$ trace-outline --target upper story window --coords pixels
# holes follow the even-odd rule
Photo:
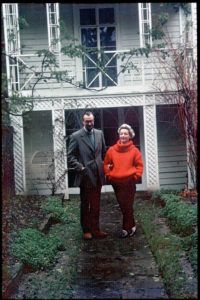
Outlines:
[[[86,49],[86,54],[83,60],[83,77],[86,87],[91,88],[95,87],[100,88],[117,85],[117,61],[115,53],[116,49],[116,34],[115,19],[114,8],[91,8],[87,9],[80,9],[81,42]]]

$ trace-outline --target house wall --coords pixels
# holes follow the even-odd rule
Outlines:
[[[21,51],[22,54],[32,54],[39,50],[44,49],[48,47],[48,38],[47,25],[46,8],[44,4],[24,3],[20,3],[18,7],[19,7],[19,15],[20,17],[25,19],[27,23],[27,27],[25,24],[22,29],[21,27],[20,33]]]
[[[54,182],[54,167],[52,159],[53,159],[53,138],[52,119],[52,115],[51,111],[37,111],[29,114],[28,117],[24,117],[23,121],[24,126],[25,164],[26,174],[25,172],[26,180],[26,192],[29,194],[51,194],[52,182]]]
[[[163,27],[163,29],[166,35],[169,36],[174,43],[179,42],[180,42],[180,20],[179,11],[175,12],[174,8],[172,6],[168,6],[168,8],[167,9],[162,6],[158,5],[156,4],[158,3],[153,3],[151,4],[152,16],[152,24],[154,19],[154,18],[158,16],[161,12],[168,12],[169,16],[168,22]],[[154,42],[155,44],[161,42],[161,40],[158,40],[158,42]]]
[[[71,103],[75,100],[79,108],[84,109],[86,102],[89,108],[94,108],[93,103],[96,103],[96,107],[106,107],[106,103],[110,103],[110,107],[114,107],[114,103],[122,107],[135,106],[143,106],[143,117],[139,120],[145,124],[140,124],[141,148],[145,169],[142,184],[137,186],[138,190],[154,190],[160,188],[170,188],[183,189],[186,182],[187,165],[186,160],[186,150],[178,126],[173,115],[167,114],[173,117],[167,120],[167,127],[165,116],[167,115],[164,109],[167,105],[162,105],[155,115],[156,109],[155,103],[161,98],[157,95],[158,100],[152,95],[144,97],[139,96],[135,97],[122,95],[118,97],[100,97],[86,98],[80,97],[64,99],[51,99],[41,100],[41,103],[37,102],[34,113],[31,119],[31,124],[24,119],[23,125],[24,129],[22,134],[21,128],[17,129],[17,134],[14,138],[16,146],[14,149],[15,159],[15,174],[16,192],[21,193],[24,191],[29,193],[50,194],[51,190],[46,187],[51,186],[54,181],[54,176],[59,177],[67,167],[65,164],[66,152],[63,142],[66,134],[61,127],[65,124],[65,119],[61,120],[64,110],[71,110]],[[60,192],[80,193],[78,189],[72,191],[68,190],[68,180],[66,175],[60,186]],[[51,169],[53,175],[49,181],[47,179],[49,168],[53,157],[56,162],[55,169]],[[23,151],[23,145],[19,138],[23,133],[25,137],[24,142],[25,148]],[[57,133],[55,138],[51,128],[53,123]],[[55,153],[63,151],[64,157],[60,156],[56,158]],[[56,113],[55,107],[63,107],[59,113]],[[62,121],[58,124],[55,122],[58,118]],[[103,191],[110,191],[107,187]],[[47,109],[52,109],[52,117],[50,111]],[[26,168],[26,174],[22,174]],[[18,177],[19,173],[23,175]],[[148,105],[144,104],[148,101]],[[145,130],[141,130],[143,126]],[[53,155],[51,151],[55,151]],[[25,156],[21,155],[25,152]],[[35,183],[31,186],[31,182]],[[43,111],[39,108],[42,107]]]
[[[49,152],[47,156],[51,159],[50,153],[54,150],[53,146],[60,146],[60,141],[53,143],[53,134],[49,130],[52,126],[51,110],[53,115],[55,107],[60,111],[65,109],[90,107],[92,108],[134,106],[139,106],[143,107],[144,115],[143,121],[144,131],[144,142],[143,149],[146,173],[145,184],[142,188],[145,189],[150,186],[154,188],[160,187],[171,188],[183,188],[186,181],[185,175],[187,171],[186,162],[186,152],[183,141],[176,127],[172,127],[168,135],[162,119],[158,121],[156,129],[156,122],[155,109],[156,105],[155,96],[156,94],[152,84],[156,74],[159,78],[159,72],[156,73],[156,68],[162,72],[153,60],[135,58],[134,61],[138,66],[139,72],[133,71],[121,74],[118,87],[111,87],[101,92],[87,91],[80,89],[75,89],[67,84],[62,83],[58,83],[52,80],[47,82],[43,81],[36,86],[36,91],[35,96],[42,96],[35,99],[34,110],[38,111],[33,117],[31,122],[33,129],[30,134],[25,125],[24,132],[25,156],[26,176],[17,175],[17,191],[23,192],[24,178],[26,177],[26,191],[29,193],[35,193],[35,185],[39,187],[38,193],[50,193],[46,186],[52,183],[47,181],[48,170],[51,162],[49,160],[44,162],[44,152]],[[24,17],[28,16],[27,7],[29,5],[36,11],[27,21],[31,24],[21,31],[21,44],[25,45],[22,52],[22,58],[30,67],[38,63],[38,68],[40,59],[36,56],[29,56],[31,51],[40,50],[48,46],[45,4],[23,4],[19,3],[19,7],[24,7]],[[117,16],[117,49],[122,50],[139,47],[139,42],[138,8],[136,3],[129,4],[120,3],[115,4]],[[77,24],[72,23],[77,19],[75,15],[76,11],[73,4],[60,4],[60,17],[65,20],[68,33],[77,37]],[[71,75],[83,74],[76,59],[72,59],[61,56],[63,70],[66,66]],[[179,16],[172,13],[170,15],[169,27],[173,37],[178,39],[180,31],[179,24]],[[18,148],[22,147],[22,151],[15,150],[17,156],[20,151],[20,160],[15,159],[18,167],[23,160],[23,135],[20,128],[15,144],[20,144]],[[152,4],[152,12],[156,12],[155,4]],[[40,111],[43,110],[45,115],[41,118]],[[23,166],[18,169],[23,174]],[[29,81],[34,83],[36,78]],[[30,181],[35,182],[31,187]],[[19,135],[21,140],[17,142]],[[159,172],[157,169],[157,163],[159,166]],[[48,111],[46,115],[44,111]],[[59,169],[56,165],[55,169]]]
[[[20,40],[22,48],[22,55],[21,57],[26,64],[31,68],[33,65],[33,70],[40,71],[42,70],[41,65],[41,59],[36,52],[40,50],[48,49],[48,41],[47,22],[46,9],[45,4],[31,3],[25,4],[19,3],[19,14],[27,21],[28,25],[23,28],[20,32]],[[73,15],[72,4],[60,4],[60,19],[64,20],[67,30],[67,34],[72,38],[74,38],[73,33]],[[43,95],[49,95],[53,90],[62,88],[71,87],[69,84],[65,83],[60,84],[54,79],[48,79],[48,81],[41,80],[37,84],[37,90],[43,89]],[[75,59],[72,59],[61,54],[61,70],[67,70],[70,75],[73,76],[75,75]],[[20,78],[21,82],[25,81],[32,73],[32,71],[26,69],[20,73]],[[38,79],[34,77],[30,82],[32,85]],[[27,84],[26,88],[28,91],[31,87]],[[44,70],[45,75],[49,76],[49,73]],[[67,43],[62,42],[62,46],[65,46]],[[59,63],[59,56],[57,56],[57,60]],[[70,43],[70,40],[67,42]]]
[[[65,33],[69,36],[69,40],[63,39],[63,40],[61,43],[61,47],[70,44],[74,38],[74,34],[73,17],[73,4],[64,4],[61,3],[59,4],[60,8],[60,20],[64,22],[65,30],[63,33],[61,31],[61,37],[63,38]],[[74,58],[75,59],[70,58],[65,55],[61,54],[62,65],[61,66],[62,70],[67,70],[70,76],[75,76],[76,72],[76,67],[77,69],[76,63],[76,59]],[[62,87],[65,88],[65,87],[70,88],[72,87],[67,83],[62,83]]]
[[[160,184],[160,188],[167,189],[183,189],[187,184],[187,162],[186,145],[185,140],[181,131],[181,126],[180,122],[178,118],[177,111],[175,107],[171,107],[169,105],[165,106],[157,106],[157,130],[158,152],[159,178]]]
[[[2,190],[3,200],[8,199],[9,199],[9,197],[14,195],[15,186],[14,181],[14,171],[13,150],[13,128],[10,126],[2,126],[2,185],[3,189]],[[8,205],[10,204],[6,203],[4,204]]]
[[[45,4],[24,4],[20,3],[19,6],[20,15],[26,19],[29,25],[20,31],[22,49],[22,59],[29,66],[37,66],[36,71],[41,71],[41,59],[35,54],[36,50],[46,49],[48,45],[47,22]],[[134,92],[138,92],[142,90],[148,92],[153,90],[153,79],[160,79],[159,72],[160,65],[156,61],[155,57],[150,58],[135,56],[130,60],[137,68],[120,74],[118,87],[109,87],[105,93]],[[115,7],[116,16],[117,46],[117,50],[127,50],[140,47],[139,40],[139,30],[138,7],[138,3],[131,3],[127,4],[119,3],[110,5]],[[85,91],[79,91],[69,84],[64,82],[59,83],[54,79],[49,79],[46,81],[42,80],[37,83],[36,90],[34,95],[48,96],[77,95],[77,93],[84,94],[91,94],[91,92]],[[76,4],[60,4],[60,18],[65,24],[67,30],[67,34],[73,38],[78,39],[77,43],[80,42],[79,35],[78,9],[80,5]],[[82,80],[81,60],[67,57],[61,54],[61,70],[67,70],[69,75],[77,80]],[[179,15],[171,10],[170,17],[167,28],[172,36],[172,40],[179,40],[180,30],[179,19]],[[157,14],[158,9],[155,3],[152,3],[152,15]],[[27,70],[21,73],[21,82],[27,78]],[[33,77],[29,82],[33,84],[38,78]],[[67,42],[62,41],[62,47],[72,41],[68,40]],[[118,60],[118,71],[120,71],[121,60]],[[30,90],[30,86],[26,85],[25,89]],[[31,70],[28,71],[29,77],[32,73]],[[26,56],[29,54],[34,54],[34,56]],[[161,69],[161,74],[165,71]],[[100,4],[104,6],[108,4]],[[124,59],[123,63],[127,62]],[[58,59],[59,62],[59,54]]]

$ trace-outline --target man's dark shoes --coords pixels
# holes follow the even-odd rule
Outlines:
[[[89,232],[85,232],[87,233],[83,233],[83,239],[86,240],[91,240],[92,238],[92,234]]]
[[[92,232],[92,237],[97,238],[106,238],[108,235],[108,233],[101,231],[96,231]]]

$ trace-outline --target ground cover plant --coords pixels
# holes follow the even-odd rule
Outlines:
[[[2,278],[3,276],[2,285],[2,290],[4,291],[10,280],[14,276],[18,269],[20,264],[19,260],[11,254],[11,246],[17,235],[18,231],[29,227],[32,228],[37,228],[44,218],[44,214],[40,208],[41,203],[45,197],[43,196],[9,196],[3,195],[3,203],[4,203],[2,211]]]
[[[17,237],[13,243],[12,248],[11,254],[17,258],[20,261],[24,263],[34,269],[38,269],[48,267],[53,263],[57,250],[62,244],[61,240],[56,236],[47,236],[43,233],[36,229],[32,228],[26,228],[28,229],[23,229],[19,231]]]
[[[197,202],[192,198],[193,201],[188,201],[188,197],[186,198],[179,195],[181,194],[177,192],[165,191],[160,192],[152,194],[152,199],[155,203],[158,198],[164,203],[164,207],[161,214],[167,218],[167,222],[173,232],[181,236],[182,246],[186,252],[187,257],[191,264],[197,277],[197,241],[198,243],[197,236]]]
[[[19,214],[24,215],[22,202],[25,208],[26,216],[23,223],[16,222],[12,228],[10,233],[13,237],[9,241],[10,252],[6,254],[12,258],[8,266],[11,270],[21,263],[25,263],[32,268],[29,268],[30,273],[24,274],[22,278],[22,288],[19,292],[12,296],[16,299],[25,297],[27,299],[33,298],[44,299],[50,299],[69,298],[71,293],[70,283],[73,279],[76,273],[76,260],[80,250],[81,238],[79,220],[79,199],[74,199],[66,202],[62,205],[61,199],[57,197],[34,197],[35,201],[27,208],[25,197],[20,197],[19,203],[13,202],[15,205],[15,210],[10,214],[10,218]],[[60,221],[50,227],[49,231],[46,235],[39,231],[40,224],[49,212]],[[32,208],[36,206],[40,217],[40,223],[38,219],[32,223],[30,217],[33,215]],[[38,204],[38,198],[40,200]]]
[[[197,270],[197,232],[196,228],[197,222],[197,208],[196,204],[189,203],[185,203],[184,199],[180,197],[178,191],[162,190],[154,192],[150,200],[144,201],[136,201],[135,208],[138,220],[142,226],[152,251],[155,257],[168,293],[173,298],[195,298],[196,292],[196,285],[192,283],[196,282]],[[191,264],[193,270],[193,274],[187,274],[183,265],[185,255],[186,253],[186,258]],[[156,219],[165,220],[165,224],[169,226],[169,230],[159,231],[160,223],[155,221]]]
[[[61,200],[55,197],[38,197],[34,196],[32,202],[29,197],[27,202],[23,197],[17,207],[17,201],[13,201],[12,216],[10,222],[15,221],[12,225],[12,241],[17,241],[17,232],[24,232],[28,229],[37,236],[39,225],[47,214],[51,214],[58,220],[50,228],[46,236],[47,240],[58,241],[63,246],[62,251],[59,251],[58,247],[54,247],[54,258],[45,266],[40,264],[35,271],[24,275],[18,291],[11,297],[15,299],[69,299],[72,295],[73,290],[71,284],[76,281],[78,257],[84,244],[81,234],[79,208],[80,205],[79,196],[70,197],[70,201],[66,201],[63,205]],[[197,236],[195,220],[195,212],[192,213],[193,217],[190,218],[192,231],[188,229],[190,226],[184,229],[189,235],[175,233],[170,225],[169,216],[170,209],[166,210],[166,205],[167,201],[158,194],[148,200],[148,197],[138,198],[135,204],[135,210],[137,221],[141,224],[149,244],[157,262],[166,287],[166,289],[171,298],[194,298],[194,286],[192,285],[194,278],[190,278],[183,268],[180,261],[185,252],[193,267],[193,271],[197,270],[197,252],[195,247],[197,247],[196,238]],[[158,230],[158,221],[163,218],[169,226],[170,230],[163,234],[159,234]],[[172,197],[174,205],[186,203],[181,199],[173,198],[177,193],[172,194],[168,193]],[[196,204],[191,204],[184,209],[194,207],[195,211]],[[28,261],[34,260],[32,256]],[[41,199],[38,203],[36,199]],[[187,211],[182,213],[187,215]],[[53,242],[54,246],[58,242]],[[20,260],[15,258],[15,262]],[[21,214],[20,218],[16,217]],[[179,230],[181,225],[178,225]]]

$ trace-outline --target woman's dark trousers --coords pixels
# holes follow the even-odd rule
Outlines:
[[[134,211],[133,206],[134,202],[134,198],[136,190],[136,186],[133,180],[129,179],[130,180],[123,181],[116,184],[117,183],[112,184],[118,202],[123,216],[123,229],[127,231],[131,230],[131,228],[135,226]]]

